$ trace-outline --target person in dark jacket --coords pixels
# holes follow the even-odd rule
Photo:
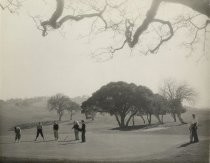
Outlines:
[[[58,134],[59,126],[57,122],[54,122],[53,126],[54,136],[54,137],[57,142],[58,138]]]
[[[198,127],[198,122],[195,116],[195,114],[192,114],[192,118],[193,118],[192,122],[191,122],[189,130],[190,130],[190,143],[194,143],[199,142],[197,131]]]
[[[21,134],[21,130],[20,127],[16,126],[14,127],[15,135],[15,144],[16,142],[20,143]]]
[[[79,122],[78,121],[74,121],[74,125],[73,125],[72,129],[74,129],[75,136],[75,140],[79,140]]]
[[[39,133],[42,137],[44,142],[44,138],[42,126],[41,122],[40,121],[37,125],[37,132],[35,140],[36,141],[39,135]]]
[[[80,129],[81,133],[82,132],[81,136],[82,142],[86,142],[86,137],[85,136],[86,130],[86,126],[84,120],[80,121],[82,122],[82,127]]]

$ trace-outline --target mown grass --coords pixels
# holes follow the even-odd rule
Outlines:
[[[11,151],[11,157],[0,157],[0,162],[33,162],[31,163],[40,162],[59,162],[57,163],[66,162],[74,162],[78,163],[89,162],[100,162],[104,163],[109,162],[126,162],[159,163],[176,163],[180,162],[187,163],[198,162],[207,163],[209,156],[209,140],[202,140],[198,143],[194,144],[190,144],[182,147],[180,146],[188,142],[188,138],[189,132],[188,128],[188,124],[180,125],[180,122],[173,122],[170,116],[165,116],[165,124],[157,124],[157,120],[153,117],[152,125],[143,124],[143,121],[138,117],[135,118],[135,126],[131,126],[126,129],[120,129],[117,124],[114,118],[108,115],[101,116],[103,115],[98,114],[94,121],[90,120],[86,121],[87,125],[87,140],[89,141],[89,137],[93,137],[90,142],[87,143],[87,149],[92,150],[96,150],[96,156],[99,149],[93,149],[98,145],[96,142],[100,143],[100,141],[106,145],[106,134],[109,139],[111,134],[114,138],[118,139],[116,136],[119,135],[119,140],[115,145],[115,141],[111,142],[112,147],[117,149],[121,139],[129,147],[130,143],[129,142],[135,134],[136,143],[141,145],[141,138],[139,141],[137,138],[138,134],[145,138],[149,135],[157,135],[160,142],[160,148],[161,146],[161,142],[164,146],[164,138],[170,139],[170,135],[172,136],[176,135],[180,135],[180,143],[176,147],[174,146],[169,150],[159,154],[164,157],[162,158],[154,156],[150,156],[145,160],[138,158],[130,159],[129,161],[125,160],[112,160],[108,159],[110,157],[108,154],[104,153],[107,159],[102,161],[96,160],[90,160],[70,159],[72,158],[66,159],[59,158],[55,159],[45,158],[47,159],[31,158],[26,156],[24,157],[12,157],[12,153],[16,153],[15,148],[20,149],[23,151],[26,150],[24,146],[33,146],[38,150],[46,147],[46,151],[52,148],[54,148],[50,150],[63,150],[63,144],[65,143],[65,149],[69,149],[69,153],[76,148],[83,150],[83,149],[79,144],[77,145],[62,141],[66,135],[71,134],[68,139],[73,139],[73,132],[71,128],[72,126],[73,120],[78,120],[84,119],[84,115],[79,114],[75,115],[70,122],[69,118],[67,114],[60,123],[60,128],[59,133],[64,135],[59,145],[55,145],[52,141],[46,142],[46,146],[41,142],[33,145],[33,141],[35,134],[35,129],[36,123],[40,121],[43,122],[43,127],[45,135],[47,135],[47,139],[51,140],[53,136],[52,127],[53,121],[57,119],[56,115],[51,113],[46,117],[47,112],[44,112],[42,119],[37,118],[42,115],[39,113],[30,118],[24,116],[30,116],[28,113],[23,115],[17,114],[15,123],[6,124],[3,118],[3,122],[7,127],[7,132],[5,132],[6,136],[11,138],[6,139],[10,141],[12,136],[13,140],[13,132],[8,130],[12,128],[14,124],[18,124],[22,128],[23,132],[23,147],[21,143],[13,147],[13,144],[9,144],[9,148],[15,151]],[[183,119],[187,122],[191,122],[191,114],[194,113],[197,115],[199,122],[199,131],[198,129],[199,136],[204,136],[208,137],[210,134],[209,130],[210,118],[210,110],[190,110],[183,115]],[[163,130],[146,130],[149,129],[155,128],[158,127],[167,127]],[[27,137],[28,134],[32,138],[27,138],[27,140],[24,140],[24,136]],[[109,146],[104,146],[103,146],[105,152]],[[163,135],[163,138],[161,140],[159,135]],[[2,147],[0,153],[5,149]],[[124,140],[123,135],[126,135]],[[118,150],[122,150],[120,147]],[[187,135],[187,139],[181,139],[186,138]],[[7,134],[9,131],[9,135]],[[139,149],[143,149],[143,147]]]

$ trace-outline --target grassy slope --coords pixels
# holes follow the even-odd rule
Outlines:
[[[146,151],[144,146],[155,145],[147,148],[149,153],[153,147],[155,149],[159,146],[167,146],[171,143],[171,148],[161,154],[152,156],[151,156],[142,162],[207,162],[208,153],[209,149],[208,148],[209,140],[202,139],[201,143],[191,145],[181,148],[177,148],[188,141],[188,125],[184,125],[180,126],[179,123],[173,123],[169,115],[165,117],[166,124],[159,127],[169,127],[164,130],[156,130],[152,131],[146,128],[148,127],[143,125],[141,118],[136,117],[136,127],[132,128],[128,131],[122,131],[116,130],[117,124],[114,118],[107,115],[104,116],[98,115],[94,121],[87,122],[88,138],[89,141],[84,148],[77,145],[70,149],[69,150],[68,145],[71,146],[71,138],[73,138],[73,133],[71,129],[72,121],[64,121],[61,125],[60,131],[62,139],[65,139],[69,135],[67,142],[60,142],[60,146],[55,146],[54,142],[50,142],[43,146],[40,142],[36,145],[37,149],[44,148],[50,149],[50,148],[62,150],[66,151],[70,150],[74,156],[84,150],[84,159],[87,154],[86,151],[92,151],[96,150],[96,154],[102,152],[102,156],[109,158],[110,156],[114,157],[112,153],[109,153],[109,149],[113,149],[113,152],[120,151],[119,156],[127,154],[133,161],[142,159],[138,158],[138,152]],[[34,107],[27,107],[19,109],[9,108],[1,111],[1,134],[10,136],[2,137],[0,141],[5,140],[9,143],[9,142],[13,141],[13,132],[7,130],[16,124],[28,123],[33,122],[51,120],[56,120],[57,118],[56,114],[52,112],[50,114],[45,107],[32,106]],[[188,122],[190,122],[192,113],[198,114],[199,124],[199,136],[209,136],[210,111],[206,110],[197,111],[192,109],[182,116]],[[23,134],[27,135],[22,139],[30,142],[21,143],[23,152],[31,145],[30,141],[34,139],[34,134],[35,128],[23,130]],[[52,126],[44,126],[44,131],[48,140],[52,140]],[[1,150],[16,149],[20,148],[12,144],[8,145],[1,144]],[[153,134],[155,139],[151,138],[151,144],[146,144],[141,142],[148,137]],[[78,114],[73,118],[78,120],[83,119],[83,115]],[[66,115],[63,119],[68,120],[70,116]],[[19,158],[17,154],[20,161],[28,161],[27,159]],[[60,155],[52,150],[52,155]],[[63,148],[62,144],[66,144],[68,148]],[[30,160],[36,162],[38,158],[30,159]],[[153,116],[153,123],[157,122]],[[2,158],[4,161],[8,160],[8,158]],[[15,155],[16,151],[10,151]],[[50,161],[50,158],[44,161]],[[139,134],[142,136],[140,140]],[[36,153],[36,149],[32,152]],[[68,159],[68,151],[66,155]],[[65,160],[61,159],[62,163]],[[137,153],[133,151],[138,150]],[[113,137],[114,134],[117,137]],[[130,140],[134,140],[131,143]],[[74,151],[78,151],[75,154]],[[139,155],[143,155],[143,152]],[[91,157],[91,152],[89,154]],[[170,142],[171,138],[172,142]]]

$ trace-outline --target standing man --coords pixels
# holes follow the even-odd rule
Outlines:
[[[15,144],[17,140],[18,143],[20,143],[21,134],[21,130],[20,127],[16,126],[14,127],[15,135]]]
[[[75,136],[75,140],[79,140],[79,122],[78,121],[74,121],[74,125],[73,125],[72,129],[74,129]]]
[[[59,127],[58,123],[54,121],[53,128],[54,133],[54,137],[57,142],[58,139],[58,131]]]
[[[42,136],[44,142],[44,135],[43,134],[42,125],[40,121],[37,125],[37,134],[35,140],[36,141],[40,133],[41,137]]]
[[[86,130],[86,126],[84,120],[81,121],[82,125],[82,126],[80,130],[82,133],[81,135],[82,143],[85,142],[86,142],[85,134]]]
[[[189,130],[190,128],[190,143],[194,143],[199,142],[198,136],[197,133],[198,126],[198,122],[196,118],[195,114],[192,114],[192,119],[193,117]]]

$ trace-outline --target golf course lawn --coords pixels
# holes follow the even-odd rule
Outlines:
[[[205,116],[207,117],[201,121],[198,133],[200,142],[192,144],[188,144],[189,141],[188,124],[183,125],[173,122],[166,123],[155,127],[138,127],[131,130],[126,130],[122,131],[118,129],[114,128],[113,121],[109,123],[109,118],[106,117],[102,120],[99,118],[94,121],[87,121],[87,130],[86,137],[87,141],[83,143],[74,140],[74,133],[72,129],[72,122],[65,121],[60,124],[59,137],[59,141],[54,141],[52,127],[51,125],[43,127],[45,138],[44,142],[40,136],[36,142],[34,142],[36,131],[35,127],[28,129],[22,130],[21,143],[14,143],[14,135],[13,131],[8,132],[8,134],[4,134],[0,136],[0,148],[1,146],[0,158],[2,162],[71,162],[149,162],[182,162],[187,163],[196,162],[207,163],[209,160],[209,144],[210,140],[208,122],[209,124],[209,116]]]

